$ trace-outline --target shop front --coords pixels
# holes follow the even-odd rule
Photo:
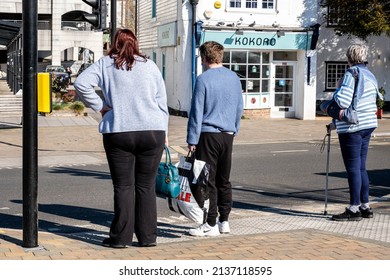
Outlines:
[[[307,62],[307,51],[311,38],[309,32],[253,31],[227,31],[205,30],[202,35],[201,43],[208,41],[215,41],[221,43],[225,49],[223,65],[236,73],[241,81],[245,115],[253,118],[258,117],[287,118],[303,118],[304,112],[297,112],[297,110],[309,110],[305,100],[305,91],[309,90],[306,85],[307,77],[311,70]],[[315,100],[312,105],[315,107]]]

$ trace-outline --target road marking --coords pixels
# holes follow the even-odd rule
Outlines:
[[[303,152],[307,152],[310,150],[284,150],[282,151],[270,151],[270,153],[294,153]]]

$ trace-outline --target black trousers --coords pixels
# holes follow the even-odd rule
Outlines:
[[[219,212],[219,222],[227,221],[232,207],[232,187],[230,181],[230,176],[233,145],[233,140],[234,136],[232,134],[222,133],[201,133],[198,145],[196,147],[196,158],[210,164],[210,169],[208,186],[209,190],[209,209],[207,219],[207,223],[212,226],[216,225],[218,214]]]
[[[165,140],[165,131],[138,131],[136,132],[130,132],[103,134],[103,142],[108,162],[114,189],[114,217],[110,229],[110,238],[117,244],[128,244],[132,242],[133,237],[133,233],[135,233],[140,244],[148,244],[156,241],[157,235],[157,213],[155,187],[155,180],[159,163],[163,152]]]

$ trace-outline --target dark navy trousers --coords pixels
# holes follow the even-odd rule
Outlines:
[[[369,202],[369,180],[366,168],[366,163],[369,143],[371,135],[375,128],[371,128],[351,133],[338,134],[341,151],[344,163],[348,176],[348,180],[350,196],[350,205],[358,205]]]

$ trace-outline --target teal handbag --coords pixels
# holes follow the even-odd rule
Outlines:
[[[165,162],[160,162],[156,178],[156,193],[172,198],[177,198],[180,193],[180,188],[178,168],[172,164],[171,159],[170,153],[168,147],[165,146]]]

